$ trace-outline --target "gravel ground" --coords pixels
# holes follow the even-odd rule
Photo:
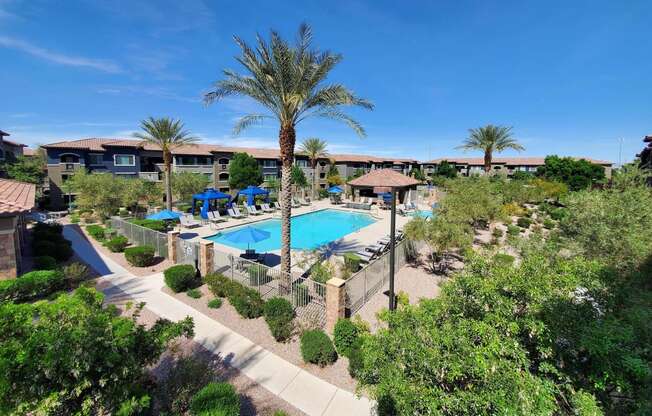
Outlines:
[[[232,384],[240,395],[242,405],[241,416],[253,416],[257,415],[272,416],[275,411],[282,410],[289,415],[303,416],[305,414],[259,385],[236,369],[224,364],[220,356],[210,352],[192,340],[182,338],[175,341],[156,364],[151,367],[152,373],[158,380],[166,374],[168,369],[179,356],[192,355],[208,363],[209,367],[214,371],[214,380],[219,381],[226,381]],[[106,300],[107,302],[116,305],[124,315],[130,315],[128,304],[133,300],[125,293]],[[138,322],[149,328],[160,317],[145,307],[138,318]],[[97,286],[98,289],[106,288],[109,284],[101,281]]]
[[[332,365],[321,368],[316,365],[304,363],[301,357],[299,337],[296,332],[290,341],[279,343],[273,338],[263,317],[255,319],[243,319],[226,299],[219,309],[208,308],[207,302],[214,298],[205,284],[200,289],[203,295],[200,299],[192,299],[184,293],[175,294],[168,288],[164,286],[163,291],[244,336],[253,342],[322,379],[347,391],[355,392],[357,382],[348,374],[348,359],[342,356]],[[309,324],[298,322],[297,327],[309,327]]]

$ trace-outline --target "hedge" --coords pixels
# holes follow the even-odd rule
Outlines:
[[[266,322],[274,338],[278,341],[284,341],[290,338],[293,328],[293,321],[295,314],[293,306],[289,301],[283,298],[275,297],[270,299],[264,304],[263,313]]]
[[[49,256],[54,258],[59,262],[66,261],[74,254],[69,241],[60,236],[58,237],[50,236],[54,240],[35,240],[33,243],[33,254],[38,257],[41,256]]]
[[[210,273],[204,277],[204,281],[207,285],[209,289],[215,296],[224,298],[228,296],[234,284],[237,284],[222,274],[218,273]]]
[[[49,270],[41,270],[27,273],[15,279],[4,280],[0,280],[0,301],[4,301],[25,302],[46,297],[62,288],[64,284],[64,276],[61,271]]]
[[[231,304],[242,317],[247,318],[255,318],[260,317],[263,313],[264,300],[256,290],[246,287],[239,283],[231,280],[219,273],[212,273],[204,277],[204,280],[208,286],[210,291],[216,296],[221,297],[227,297]]]
[[[177,293],[196,287],[196,271],[194,266],[183,264],[175,265],[170,267],[164,271],[164,278],[166,285],[172,289],[176,293]]]
[[[334,363],[337,359],[337,353],[331,340],[325,332],[318,329],[306,331],[301,337],[301,351],[304,362],[317,364],[321,367]]]
[[[190,403],[189,409],[192,416],[240,416],[240,399],[234,387],[227,383],[223,383],[211,382],[194,395]]]
[[[362,350],[360,344],[359,340],[355,345],[353,345],[349,352],[348,359],[349,359],[348,370],[350,376],[357,379],[364,365]]]
[[[358,342],[359,332],[358,327],[348,319],[344,318],[339,318],[333,330],[334,343],[338,353],[348,357],[352,347]]]
[[[105,243],[105,246],[112,252],[123,252],[128,244],[129,244],[128,238],[123,236],[118,236],[114,237]]]
[[[103,241],[105,237],[105,231],[104,227],[101,226],[96,224],[91,224],[93,225],[87,225],[85,228],[88,233],[92,237],[96,240],[101,241]]]
[[[155,251],[154,247],[150,246],[137,246],[133,247],[127,248],[124,251],[126,260],[133,266],[140,267],[144,267],[149,266],[153,264]]]
[[[130,221],[131,223],[150,229],[161,232],[167,232],[167,224],[162,220],[140,219],[135,219]]]
[[[54,270],[57,264],[56,259],[50,256],[38,256],[33,259],[33,266],[35,270]]]
[[[357,255],[355,253],[351,253],[347,252],[348,253],[344,253],[344,260],[345,268],[351,272],[354,273],[360,270],[361,264],[362,259]]]

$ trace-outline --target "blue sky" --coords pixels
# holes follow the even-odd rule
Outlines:
[[[278,126],[271,121],[235,137],[230,134],[235,119],[257,107],[246,99],[233,99],[204,108],[200,97],[220,75],[223,68],[240,69],[233,58],[238,52],[231,36],[237,35],[251,42],[257,32],[266,35],[271,27],[291,37],[302,20],[313,26],[315,46],[344,54],[344,60],[329,78],[344,84],[376,104],[375,111],[350,111],[366,128],[369,136],[362,140],[340,123],[314,120],[298,126],[298,139],[316,136],[328,140],[331,152],[386,154],[422,159],[463,154],[454,148],[466,137],[468,129],[490,123],[514,126],[515,135],[527,148],[523,155],[538,156],[549,154],[580,155],[618,161],[619,140],[623,139],[623,161],[630,160],[642,147],[641,137],[652,132],[652,44],[649,29],[652,7],[651,1],[409,1],[260,1],[142,0],[73,1],[0,0],[0,129],[10,132],[15,140],[30,144],[85,137],[126,137],[138,128],[139,119],[167,115],[183,119],[190,130],[208,142],[232,145],[276,147]]]

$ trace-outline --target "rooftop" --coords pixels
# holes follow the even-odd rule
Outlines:
[[[373,170],[366,174],[348,182],[348,184],[352,186],[380,188],[397,188],[413,186],[421,183],[420,181],[400,173],[392,169],[379,169],[377,170]]]
[[[498,164],[526,166],[540,166],[545,164],[545,157],[495,157],[491,160],[493,164]],[[451,157],[447,158],[439,158],[422,163],[429,164],[427,163],[437,164],[443,161],[454,162],[454,163],[463,164],[483,166],[484,164],[484,158],[480,157],[473,158],[471,157]],[[612,162],[584,157],[573,157],[573,159],[580,160],[586,160],[594,164],[607,165],[611,165]]]
[[[0,179],[0,216],[15,215],[30,211],[35,205],[35,192],[36,186],[32,184],[5,179]]]

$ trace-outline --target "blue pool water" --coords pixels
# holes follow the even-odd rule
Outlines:
[[[339,239],[376,221],[368,214],[348,212],[334,209],[327,209],[297,216],[291,218],[291,249],[310,250]],[[262,252],[281,249],[281,219],[271,219],[251,224],[250,226],[270,233],[270,238],[259,242],[250,244],[249,248]],[[227,235],[243,227],[237,227],[206,238],[217,243],[244,250],[248,247],[247,243],[234,243],[226,239]]]
[[[431,210],[421,210],[410,213],[409,215],[415,217],[415,216],[419,216],[427,219],[431,218],[433,215],[433,211]]]

